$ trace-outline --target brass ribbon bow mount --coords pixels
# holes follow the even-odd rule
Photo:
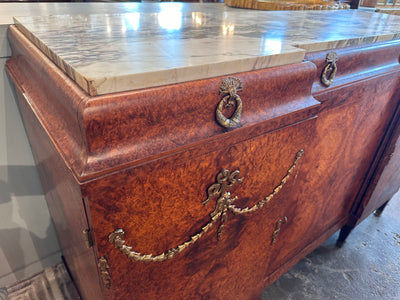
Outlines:
[[[267,196],[251,207],[240,208],[232,204],[239,198],[236,196],[232,198],[230,192],[226,191],[237,183],[241,183],[244,179],[239,177],[240,174],[238,170],[231,172],[225,169],[221,170],[216,177],[216,183],[212,184],[208,189],[208,198],[202,203],[205,205],[212,199],[217,197],[215,209],[210,215],[210,221],[206,225],[202,227],[200,232],[194,235],[187,241],[158,255],[148,254],[142,254],[138,252],[132,251],[132,247],[126,246],[123,237],[125,233],[122,229],[118,229],[110,233],[108,237],[109,241],[132,261],[153,262],[161,262],[172,258],[193,244],[201,237],[220,219],[220,225],[218,231],[218,240],[221,239],[224,224],[228,218],[228,210],[235,215],[242,215],[257,211],[270,201],[284,186],[292,174],[304,152],[302,149],[296,155],[294,162],[285,175],[278,186]]]

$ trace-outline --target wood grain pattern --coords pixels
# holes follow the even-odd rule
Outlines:
[[[263,287],[261,283],[270,282],[268,278],[281,270],[284,264],[310,245],[326,233],[341,227],[344,223],[363,178],[368,169],[397,101],[393,94],[398,75],[388,74],[380,78],[341,87],[340,91],[328,92],[318,97],[325,104],[317,119],[311,120],[312,127],[300,124],[232,146],[227,145],[227,150],[201,156],[188,162],[177,163],[179,159],[171,159],[171,163],[157,162],[97,181],[86,186],[90,203],[99,253],[109,254],[116,299],[125,298],[132,289],[139,299],[145,297],[156,299],[210,297],[211,293],[217,299],[239,295],[244,299],[256,298]],[[275,177],[275,183],[269,182],[275,174],[284,173],[278,170],[284,157],[289,161],[286,148],[297,144],[296,137],[306,144],[305,155],[296,178],[296,183],[282,190],[282,194],[269,205],[261,218],[249,216],[236,225],[242,217],[232,217],[226,225],[224,236],[229,241],[240,239],[240,246],[228,250],[227,241],[215,242],[215,229],[191,249],[170,261],[152,265],[131,262],[107,241],[108,234],[117,228],[123,228],[126,233],[127,245],[133,245],[136,252],[158,254],[186,240],[208,222],[208,217],[201,203],[206,197],[205,192],[219,170],[233,163],[231,170],[239,168],[242,174],[253,174],[252,170],[260,171],[264,176],[252,178],[235,188],[235,195],[244,195],[242,205],[251,205],[251,199],[261,199],[263,190],[273,187],[280,179]],[[198,277],[187,276],[183,271],[188,263],[194,268],[193,261],[200,262],[212,269],[214,264],[224,266],[216,272]],[[284,225],[274,246],[269,245],[277,220],[286,215],[289,221]],[[253,152],[253,149],[266,149],[267,153]],[[152,290],[146,289],[145,285],[153,285]],[[139,278],[126,281],[125,273],[130,278]],[[148,273],[149,280],[140,276]],[[236,274],[235,279],[230,278],[229,274]],[[218,291],[213,289],[218,281]],[[205,284],[207,289],[198,291]],[[109,189],[119,185],[123,188]],[[258,237],[262,242],[253,242]],[[268,149],[268,145],[274,145],[273,149]],[[246,282],[246,286],[236,282]],[[370,97],[363,97],[367,93]]]
[[[358,223],[365,219],[370,214],[375,210],[389,201],[392,197],[400,188],[400,171],[399,173],[400,165],[400,139],[399,141],[400,129],[398,120],[395,124],[394,132],[392,132],[391,139],[389,140],[382,157],[378,165],[377,170],[375,170],[373,179],[369,184],[369,188],[363,198],[363,200],[356,212],[359,217]]]
[[[313,88],[314,96],[325,106],[327,101],[333,107],[344,108],[346,102],[350,103],[353,97],[357,102],[352,115],[360,114],[357,118],[361,125],[352,125],[358,130],[352,135],[360,142],[354,145],[354,150],[363,155],[358,165],[353,166],[358,169],[354,177],[357,188],[353,188],[347,197],[348,201],[353,202],[352,206],[347,206],[349,217],[347,224],[342,230],[337,245],[341,246],[351,230],[369,214],[383,204],[383,199],[374,199],[370,198],[375,188],[380,175],[388,163],[387,159],[380,160],[382,153],[385,149],[389,139],[393,134],[394,128],[390,129],[392,120],[399,102],[399,68],[398,64],[400,47],[397,43],[383,43],[376,45],[372,45],[364,49],[354,48],[339,50],[338,72],[334,84],[329,88],[323,87],[317,75]],[[395,182],[398,175],[396,170],[391,169],[383,180],[378,190],[387,189],[388,194],[393,195],[398,188]],[[317,74],[322,71],[325,63],[323,59],[326,53],[319,52],[308,56],[307,59],[313,59],[317,66]],[[351,90],[345,93],[342,88],[350,83]],[[325,110],[319,115],[322,119]],[[369,213],[364,209],[367,204]],[[395,147],[392,141],[391,151]],[[334,97],[328,97],[330,93]],[[349,144],[345,140],[344,145]],[[393,131],[388,134],[388,130]],[[349,161],[349,166],[353,163]],[[389,180],[390,176],[394,180]]]
[[[34,111],[32,109],[30,99],[25,98],[20,90],[16,88],[18,105],[24,121],[24,125],[29,138],[47,202],[50,213],[55,227],[63,255],[71,273],[73,280],[77,287],[83,299],[101,299],[102,295],[100,283],[98,276],[94,249],[87,249],[85,243],[82,232],[88,225],[82,199],[81,190],[80,186],[74,177],[46,132]],[[13,65],[7,65],[9,74],[13,76]],[[19,79],[12,77],[13,81],[18,83]]]
[[[282,10],[271,12],[255,10],[241,10],[218,6],[214,11],[206,7],[196,7],[194,19],[191,11],[185,11],[185,6],[161,4],[158,13],[135,15],[130,14],[82,15],[55,15],[24,17],[15,17],[14,21],[17,27],[62,70],[92,96],[172,84],[285,65],[299,63],[303,60],[306,52],[334,49],[341,47],[399,39],[400,17],[372,13],[360,10],[350,10],[338,12],[309,10],[295,12]],[[166,13],[168,9],[168,17],[172,22],[163,22]],[[137,6],[138,12],[147,10],[144,6]]]
[[[244,216],[234,216],[230,214],[224,228],[221,241],[217,242],[216,225],[194,245],[169,261],[148,264],[132,262],[110,243],[107,238],[114,229],[124,228],[127,244],[133,246],[136,252],[158,254],[185,241],[209,221],[209,215],[214,209],[214,199],[206,207],[201,204],[207,197],[207,188],[215,182],[215,176],[223,168],[240,171],[244,183],[235,185],[231,192],[240,198],[234,204],[240,207],[250,206],[269,194],[286,173],[299,149],[304,148],[306,158],[312,136],[304,133],[314,130],[315,118],[302,123],[233,145],[221,145],[221,150],[183,162],[172,160],[168,163],[161,161],[130,169],[117,175],[105,177],[85,185],[85,193],[90,201],[94,232],[100,255],[109,255],[113,289],[118,300],[129,296],[133,299],[196,299],[205,298],[222,299],[238,297],[242,299],[256,297],[261,292],[265,269],[268,265],[271,240],[276,221],[285,214],[289,220],[278,237],[277,241],[301,234],[307,229],[307,222],[299,222],[294,215],[309,212],[303,207],[294,206],[293,200],[302,181],[304,161],[300,161],[296,174],[271,202],[257,212]],[[297,243],[288,246],[287,253],[304,246],[300,239]]]
[[[140,161],[154,155],[160,156],[202,143],[213,142],[222,139],[233,139],[238,129],[226,130],[215,122],[215,110],[221,98],[218,94],[220,82],[227,77],[220,77],[212,79],[198,81],[128,93],[124,93],[94,98],[85,104],[83,116],[89,155],[93,163],[87,166],[86,172],[90,174],[117,167],[127,161],[134,162]],[[304,63],[288,67],[274,68],[248,73],[234,74],[242,81],[243,89],[239,94],[243,102],[243,109],[240,127],[242,140],[279,128],[302,120],[314,114],[319,103],[311,97],[310,90],[315,67],[311,64]],[[255,125],[259,126],[257,132],[247,128]],[[269,122],[279,120],[282,116],[286,117],[279,122]]]
[[[326,54],[322,52],[307,55],[308,62],[234,75],[242,80],[244,89],[240,94],[244,109],[240,126],[231,130],[222,129],[215,121],[215,109],[220,99],[218,92],[221,77],[161,87],[94,97],[89,97],[78,88],[19,33],[13,27],[9,33],[14,55],[7,63],[7,70],[16,84],[21,110],[39,166],[49,205],[65,255],[84,299],[257,299],[263,288],[336,230],[353,220],[350,216],[361,216],[364,211],[356,211],[361,203],[365,212],[381,203],[382,196],[398,187],[397,160],[388,161],[387,156],[392,153],[397,157],[398,119],[394,114],[398,106],[400,69],[398,63],[399,43],[384,43],[362,48],[337,49],[339,56],[337,79],[330,88],[322,87],[319,82]],[[134,251],[156,255],[185,241],[208,223],[216,201],[203,206],[208,189],[221,169],[239,170],[244,180],[229,191],[240,198],[234,204],[240,207],[250,206],[269,194],[287,172],[300,148],[305,152],[294,175],[274,199],[257,212],[244,216],[228,215],[221,241],[217,242],[217,225],[194,245],[169,261],[153,263],[132,262],[108,241],[108,234],[119,228],[124,228],[126,244],[132,246]],[[111,276],[111,289],[101,289],[95,261],[100,256],[108,256]],[[87,226],[94,233],[95,246],[89,250],[84,249],[84,241],[78,238]],[[367,189],[371,178],[375,178],[376,194],[372,198],[359,198],[360,190]],[[275,244],[270,243],[278,220],[285,217],[289,220],[281,226]],[[380,182],[374,173],[376,169],[381,173]],[[396,182],[387,182],[391,176]]]
[[[343,224],[343,220],[348,217],[354,201],[373,160],[389,122],[398,102],[398,84],[399,70],[367,81],[345,85],[316,96],[322,105],[316,124],[316,131],[312,133],[314,137],[307,158],[312,163],[308,165],[304,161],[303,168],[307,170],[301,190],[297,191],[297,203],[305,210],[309,210],[306,220],[300,220],[304,222],[309,222],[309,228],[300,236],[311,244],[326,232],[334,228],[338,229]],[[273,271],[279,272],[279,268],[292,257],[291,253],[286,253],[287,245],[295,244],[295,240],[291,241],[278,240],[276,244],[277,253],[271,253],[271,257],[268,272]]]
[[[337,65],[338,69],[334,82],[329,88],[339,87],[343,85],[362,80],[397,69],[399,60],[400,46],[399,42],[382,42],[380,43],[368,44],[362,47],[360,46],[356,46],[336,49],[334,50],[338,55]],[[313,62],[317,68],[315,75],[312,91],[313,95],[326,91],[327,87],[320,82],[321,75],[326,64],[326,55],[331,51],[319,51],[306,54],[305,60]]]
[[[81,128],[78,115],[80,104],[87,96],[75,85],[71,84],[71,82],[63,79],[65,75],[54,65],[35,47],[30,45],[29,41],[12,26],[9,26],[8,37],[12,49],[13,55],[7,63],[8,70],[17,81],[22,92],[28,94],[31,101],[31,106],[43,126],[60,154],[66,161],[70,168],[75,171],[75,176],[79,176],[87,158],[87,152],[85,149],[85,142],[81,132]]]
[[[220,98],[218,94],[220,81],[227,77],[222,77],[126,93],[119,93],[89,98],[64,74],[60,71],[15,28],[11,27],[9,33],[14,55],[9,64],[14,60],[20,68],[13,68],[17,78],[31,78],[21,82],[22,89],[33,96],[43,123],[62,155],[69,164],[78,180],[82,181],[135,164],[144,162],[151,156],[169,155],[175,151],[181,151],[189,147],[217,139],[235,139],[231,131],[227,131],[215,122],[215,110]],[[269,131],[300,121],[315,114],[319,103],[312,98],[310,94],[312,79],[315,69],[314,64],[302,63],[290,67],[274,68],[248,73],[235,74],[243,81],[244,89],[240,94],[244,107],[240,127],[242,140]],[[247,130],[242,130],[254,125],[258,126]],[[55,81],[51,87],[46,83]],[[52,65],[47,71],[46,65]]]
[[[378,209],[383,210],[387,203],[391,198],[400,188],[400,172],[398,171],[400,166],[399,160],[400,156],[399,147],[399,140],[400,132],[399,119],[400,109],[398,105],[389,125],[388,126],[380,146],[377,150],[374,160],[371,164],[368,172],[364,179],[363,185],[360,189],[352,207],[350,217],[345,225],[341,230],[337,244],[340,248],[353,229],[368,216],[374,211]],[[397,90],[397,95],[394,95],[393,98],[400,99],[400,91]]]

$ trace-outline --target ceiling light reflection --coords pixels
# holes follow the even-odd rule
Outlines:
[[[163,12],[165,11],[158,13],[158,21],[161,28],[168,30],[177,30],[181,29],[182,25],[182,12],[175,11],[171,11]]]
[[[223,35],[233,34],[234,33],[234,29],[236,27],[232,24],[227,24],[229,25],[224,24],[223,23],[222,28]]]
[[[134,12],[136,13],[128,13],[124,15],[125,22],[128,28],[137,31],[139,27],[140,21],[140,13]]]
[[[280,40],[266,39],[264,43],[264,51],[269,54],[276,54],[281,53],[282,46],[282,42]]]

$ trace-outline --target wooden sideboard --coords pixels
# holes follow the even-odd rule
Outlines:
[[[37,32],[25,19],[10,27],[8,35],[13,54],[7,63],[7,70],[15,86],[19,106],[37,163],[49,207],[69,271],[84,299],[257,299],[263,289],[336,231],[342,228],[339,244],[343,243],[351,229],[375,209],[382,207],[400,187],[398,168],[400,44],[396,30],[375,33],[375,39],[367,31],[351,38],[333,36],[323,41],[316,39],[313,44],[304,36],[304,46],[292,49],[282,40],[280,51],[264,49],[265,66],[249,55],[250,67],[245,71],[241,60],[225,61],[229,71],[236,65],[238,72],[221,71],[208,66],[206,77],[201,62],[195,70],[196,58],[184,63],[192,69],[157,70],[132,77],[142,82],[143,88],[125,88],[130,82],[127,74],[108,85],[101,85],[108,77],[91,79],[83,74],[88,61],[78,67],[63,57],[63,53],[86,56],[69,45],[67,49],[52,47],[59,36],[44,25],[48,19],[38,19]],[[337,18],[357,14],[359,20],[373,18],[373,14],[347,12],[335,14]],[[195,31],[195,37],[207,44],[202,35]],[[72,21],[64,34],[71,28],[80,34]],[[308,15],[288,13],[289,18]],[[265,47],[278,46],[270,41]],[[185,73],[190,80],[180,80]],[[272,16],[260,12],[257,16]],[[171,36],[173,42],[182,39]],[[197,71],[200,78],[192,78]],[[391,15],[391,21],[400,21]]]

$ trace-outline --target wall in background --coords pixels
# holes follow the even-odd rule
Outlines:
[[[0,287],[19,281],[61,261],[61,252],[47,207],[40,181],[23,125],[9,80],[4,68],[10,50],[5,47],[0,47],[3,52],[0,56],[0,179]]]
[[[107,13],[136,12],[140,3],[125,3],[117,2],[113,3],[95,2],[54,3],[34,2],[28,3],[19,2],[15,3],[0,3],[0,287],[5,286],[32,275],[61,261],[61,252],[47,207],[41,186],[39,178],[9,80],[4,69],[5,63],[11,53],[6,36],[7,27],[14,22],[12,16],[25,16],[30,15]],[[177,5],[185,11],[186,5],[175,3],[164,4],[152,3],[145,6],[146,12],[158,12],[163,11],[165,5]],[[212,4],[192,4],[190,11],[198,5],[214,5]]]

